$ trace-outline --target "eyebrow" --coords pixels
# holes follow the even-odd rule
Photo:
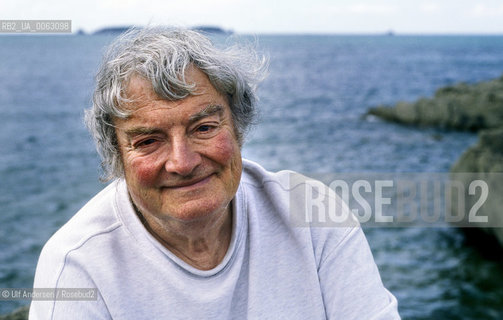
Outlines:
[[[225,109],[220,105],[209,105],[202,110],[194,114],[189,117],[189,123],[191,124],[196,122],[207,117],[217,114],[221,115]],[[132,129],[125,130],[125,134],[130,137],[145,135],[159,134],[164,132],[158,128],[141,127],[131,128]]]
[[[220,105],[215,105],[211,104],[213,105],[209,105],[202,110],[194,114],[189,117],[189,122],[192,123],[196,122],[204,118],[217,114],[221,115],[223,112],[223,107]]]
[[[162,133],[162,130],[157,128],[139,127],[130,129],[124,131],[127,136],[130,137],[145,135],[149,135],[158,134]]]

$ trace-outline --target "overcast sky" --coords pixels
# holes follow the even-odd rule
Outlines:
[[[71,19],[73,31],[81,28],[88,32],[107,26],[159,24],[180,26],[215,25],[241,33],[380,33],[392,30],[397,33],[442,34],[448,33],[473,34],[503,34],[503,1],[499,0],[357,0],[173,0],[94,0],[82,1],[60,0],[0,0],[0,20],[25,19]]]

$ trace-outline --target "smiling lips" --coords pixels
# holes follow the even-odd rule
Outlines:
[[[206,176],[193,179],[186,181],[182,181],[178,183],[172,184],[174,185],[163,186],[163,188],[170,189],[177,189],[195,187],[203,184],[210,180],[210,178],[215,174],[213,173],[211,174]]]

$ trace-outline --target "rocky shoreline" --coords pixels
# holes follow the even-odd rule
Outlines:
[[[465,233],[473,237],[477,237],[475,230],[483,231],[498,243],[501,250],[503,246],[503,228],[493,226],[503,226],[503,175],[499,175],[503,172],[503,74],[500,78],[471,85],[463,83],[438,89],[433,98],[422,98],[412,103],[400,102],[393,106],[380,106],[369,109],[366,115],[373,115],[388,121],[421,127],[435,127],[447,129],[479,132],[479,139],[477,144],[467,149],[451,168],[451,175],[455,175],[456,179],[462,178],[466,194],[468,190],[468,184],[475,178],[485,177],[489,187],[490,195],[477,213],[481,216],[486,216],[493,222],[491,226],[484,224],[470,224],[473,228],[464,228]],[[474,204],[470,201],[466,200],[465,208],[472,208]],[[459,223],[464,226],[468,225],[467,216],[465,220]],[[460,174],[457,173],[473,173],[473,175]],[[464,197],[469,200],[474,197]]]
[[[448,129],[471,131],[503,127],[503,74],[500,78],[471,85],[463,83],[445,87],[438,89],[433,98],[422,98],[417,101],[412,103],[406,102],[400,102],[393,106],[379,106],[369,109],[366,115],[373,115],[381,118],[385,120],[409,125],[424,126],[430,126]]]
[[[503,127],[495,129],[480,131],[478,142],[463,153],[456,163],[451,168],[451,174],[456,176],[456,180],[461,181],[465,186],[465,201],[465,208],[473,208],[476,202],[480,197],[471,197],[467,195],[469,183],[477,179],[484,180],[487,184],[489,190],[488,195],[483,204],[477,211],[477,216],[489,217],[489,223],[475,223],[467,221],[468,214],[461,223],[467,225],[474,226],[480,230],[495,238],[500,245],[500,249],[503,248],[503,228],[494,226],[503,226]],[[464,230],[467,235],[478,236],[473,230]]]
[[[17,309],[11,313],[6,315],[0,315],[0,320],[24,320],[28,319],[29,307],[29,305],[27,305]]]

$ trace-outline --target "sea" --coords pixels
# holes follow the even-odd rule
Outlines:
[[[477,142],[477,133],[448,131],[443,129],[407,127],[364,116],[370,107],[433,96],[438,88],[462,82],[474,83],[500,77],[503,72],[503,36],[335,35],[234,35],[231,40],[216,35],[214,41],[221,44],[242,40],[269,59],[269,75],[259,87],[260,107],[259,120],[250,133],[242,151],[243,155],[272,171],[290,169],[305,173],[446,173],[464,151]],[[84,110],[90,106],[95,74],[106,45],[113,41],[114,35],[1,35],[0,40],[0,288],[32,288],[36,263],[43,245],[75,212],[106,185],[99,182],[99,160],[92,141],[82,121]],[[445,223],[434,227],[370,228],[364,229],[384,284],[398,299],[400,313],[403,319],[503,319],[503,258],[497,255],[485,253],[465,237],[463,232]],[[0,315],[9,312],[29,301],[0,301]]]

